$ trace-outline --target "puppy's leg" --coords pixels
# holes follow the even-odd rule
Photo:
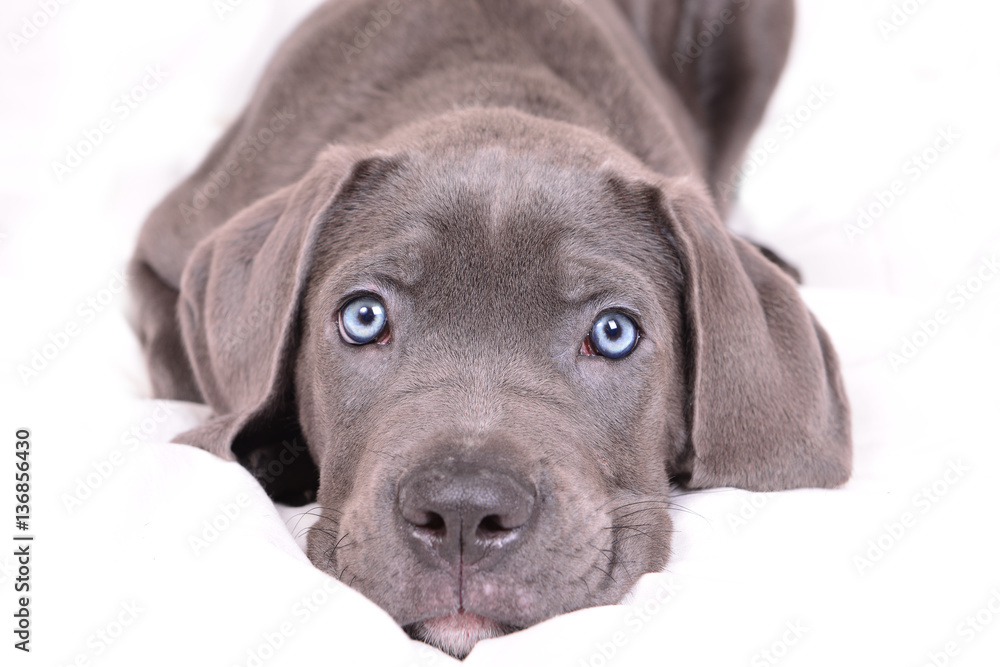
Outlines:
[[[154,394],[157,398],[204,402],[194,377],[182,339],[176,311],[179,292],[166,285],[144,261],[137,257],[132,260],[129,269],[133,311],[130,318],[144,352]]]
[[[703,161],[706,179],[721,211],[727,210],[735,184],[734,174],[752,135],[760,122],[785,63],[791,39],[794,16],[794,0],[617,0],[661,74],[680,94],[695,121],[703,132]]]

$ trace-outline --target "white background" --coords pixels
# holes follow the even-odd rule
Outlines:
[[[1000,655],[1000,438],[996,427],[1000,404],[1000,279],[986,267],[1000,251],[995,196],[1000,170],[1000,39],[1000,5],[989,0],[803,0],[789,67],[754,146],[773,148],[748,174],[732,224],[796,262],[807,278],[803,293],[839,348],[855,419],[855,474],[842,490],[758,494],[723,489],[679,497],[673,558],[666,573],[645,577],[629,604],[576,612],[476,648],[466,664],[891,665],[994,665]],[[123,315],[126,304],[118,279],[145,214],[196,164],[244,103],[276,43],[316,3],[312,0],[245,0],[221,15],[214,0],[68,1],[17,49],[10,40],[46,3],[6,0],[0,13],[0,341],[0,470],[3,517],[11,515],[14,429],[31,428],[33,476],[32,648],[27,656],[13,649],[13,547],[0,546],[0,660],[4,664],[237,665],[268,664],[446,664],[450,659],[408,639],[375,605],[327,580],[302,557],[275,509],[243,471],[192,448],[161,443],[206,414],[194,407],[150,402],[141,356]],[[53,168],[107,117],[112,129],[78,167],[60,177]],[[906,188],[863,233],[850,238],[849,227],[898,178]],[[905,364],[889,361],[940,310],[946,319]],[[958,137],[915,179],[910,159],[932,148],[939,131]],[[205,549],[196,549],[190,540],[227,511],[236,516]],[[895,5],[912,10],[896,31],[885,31]],[[832,95],[815,109],[803,107],[818,86]],[[971,299],[958,299],[958,288],[973,289],[979,270],[986,279]],[[14,519],[0,519],[0,537],[7,545]],[[126,117],[118,111],[124,94],[136,104]],[[785,117],[797,113],[804,120],[790,134]]]

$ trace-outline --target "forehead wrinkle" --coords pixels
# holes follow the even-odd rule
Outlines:
[[[562,263],[559,273],[559,284],[563,297],[569,305],[581,308],[588,304],[603,303],[610,305],[631,305],[640,312],[650,312],[657,300],[655,287],[646,275],[633,269],[626,264],[609,262],[605,259],[591,256],[582,256]]]
[[[435,214],[442,217],[454,217],[456,207],[462,209],[474,203],[477,218],[483,229],[503,234],[512,230],[536,232],[549,225],[530,224],[539,218],[555,222],[592,217],[594,212],[593,202],[585,194],[590,190],[580,179],[594,176],[573,168],[538,159],[537,155],[514,152],[501,145],[488,145],[467,155],[455,156],[455,160],[438,165],[435,173],[440,199]]]
[[[550,284],[557,236],[561,233],[561,221],[556,220],[548,208],[539,205],[537,193],[516,183],[496,183],[489,192],[479,191],[465,183],[456,187],[438,205],[438,209],[429,221],[433,241],[423,249],[428,252],[427,267],[437,276],[427,276],[425,280],[440,300],[454,295],[477,299],[482,304],[503,297],[531,298],[540,287]]]
[[[361,283],[374,283],[379,286],[395,289],[410,288],[422,279],[425,270],[418,243],[418,235],[414,233],[405,238],[402,242],[382,245],[351,257],[335,265],[331,274],[335,278],[327,284],[335,290],[342,291]]]

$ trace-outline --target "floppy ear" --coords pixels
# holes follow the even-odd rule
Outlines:
[[[294,398],[294,363],[301,301],[317,240],[330,221],[332,208],[366,165],[359,150],[333,146],[319,156],[313,168],[299,182],[280,190],[245,209],[198,243],[184,270],[178,307],[183,339],[199,389],[216,414],[208,423],[178,436],[174,441],[195,445],[228,460],[238,460],[254,474],[274,499],[294,503],[307,502],[318,485],[318,470],[311,459],[299,427]]]
[[[725,231],[708,196],[686,181],[671,185],[662,207],[683,264],[688,337],[690,399],[689,414],[690,436],[686,447],[667,464],[674,479],[691,488],[731,486],[760,491],[805,487],[832,487],[844,483],[850,475],[852,451],[849,409],[835,353],[828,337],[801,300],[793,280],[763,256],[758,249]]]

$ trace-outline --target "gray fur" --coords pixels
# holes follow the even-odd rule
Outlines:
[[[800,300],[794,281],[756,248],[728,233],[721,222],[730,201],[728,183],[783,67],[791,31],[793,5],[787,0],[449,1],[357,2],[325,3],[283,44],[246,109],[197,170],[156,208],[143,227],[132,266],[140,334],[157,396],[208,402],[217,416],[178,438],[253,469],[274,498],[302,502],[315,494],[323,510],[307,549],[314,564],[363,592],[417,636],[464,657],[478,638],[522,628],[575,608],[617,602],[642,573],[663,569],[670,547],[669,485],[769,490],[842,484],[851,472],[849,408],[830,341]],[[409,487],[413,470],[461,470],[459,519],[484,498],[515,498],[523,507],[505,545],[481,549],[471,563],[452,547],[426,550],[416,541],[411,497],[447,497],[438,477]],[[346,298],[361,291],[379,294],[389,312],[391,341],[384,345],[349,346],[340,339],[336,316]],[[615,361],[578,354],[595,316],[611,306],[635,312],[643,335],[632,355]],[[492,619],[468,637],[441,629],[437,620],[458,612]],[[682,58],[701,29],[720,18],[732,17],[696,58]],[[381,18],[379,30],[363,48],[356,47],[357,30]],[[295,442],[306,444],[309,456],[289,455]],[[469,479],[486,479],[481,494]]]

